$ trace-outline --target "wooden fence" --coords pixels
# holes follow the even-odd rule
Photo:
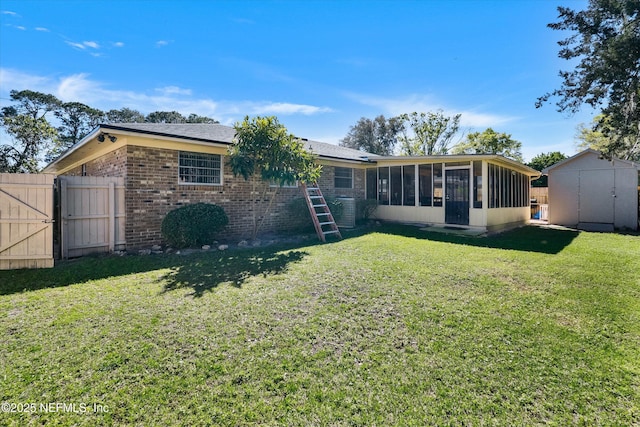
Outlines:
[[[0,177],[0,269],[37,268],[53,267],[53,195],[54,175],[46,174],[8,174],[2,173]]]
[[[125,211],[124,178],[118,177],[60,176],[58,180],[59,208],[60,227],[59,232],[60,253],[63,258],[76,257],[98,252],[111,252],[125,249]]]

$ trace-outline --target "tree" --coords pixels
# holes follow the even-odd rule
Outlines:
[[[612,127],[610,117],[600,114],[593,119],[593,124],[589,127],[583,124],[578,125],[576,138],[577,148],[582,150],[590,148],[601,152],[605,154],[609,157],[615,157],[638,161],[640,160],[640,145],[631,143],[629,136],[623,137],[624,144],[612,145],[610,135],[615,131]]]
[[[403,114],[398,117],[403,124],[401,135],[399,139],[402,145],[402,154],[407,155],[432,155],[447,154],[451,143],[455,135],[458,133],[461,114],[457,114],[453,116],[445,116],[442,110],[435,111],[437,112]]]
[[[145,122],[152,123],[171,123],[173,124],[186,123],[186,118],[180,113],[176,111],[166,112],[168,111],[156,111],[148,114],[145,119]]]
[[[573,34],[558,43],[561,47],[558,56],[577,64],[572,71],[561,71],[560,75],[563,81],[561,87],[539,98],[535,106],[539,107],[553,97],[560,97],[556,104],[560,112],[576,113],[584,103],[601,110],[608,121],[600,121],[596,123],[593,130],[602,132],[608,139],[604,148],[605,154],[622,153],[622,158],[631,159],[640,157],[640,5],[637,0],[590,0],[587,10],[577,11],[564,7],[558,7],[560,22],[548,24],[551,29],[574,32]]]
[[[60,105],[54,112],[55,117],[59,120],[60,124],[58,128],[58,137],[56,143],[53,148],[49,151],[45,157],[48,162],[58,157],[63,152],[78,142],[100,123],[104,121],[105,113],[99,110],[78,102],[67,102]]]
[[[534,157],[527,165],[528,166],[538,171],[541,171],[567,158],[567,156],[561,152],[555,151],[557,152],[542,153]],[[531,182],[533,187],[548,187],[548,176],[541,176],[541,177]]]
[[[234,126],[236,133],[233,144],[229,149],[229,165],[234,176],[241,176],[246,180],[251,180],[252,186],[253,238],[255,238],[266,217],[276,197],[279,187],[275,188],[259,221],[257,216],[256,179],[251,178],[258,173],[261,180],[267,183],[275,182],[281,185],[292,184],[297,181],[306,182],[314,182],[319,178],[322,167],[316,164],[313,154],[306,150],[301,140],[288,133],[287,129],[274,116],[266,117],[256,117],[251,119],[247,116],[242,122],[238,122]],[[266,184],[259,200],[265,200],[270,186]]]
[[[521,154],[522,145],[520,142],[512,139],[510,134],[495,132],[492,128],[488,128],[482,132],[474,132],[467,135],[467,139],[453,148],[453,154],[497,154],[523,163],[522,152]]]
[[[115,109],[109,110],[106,114],[106,123],[145,123],[145,116],[138,111],[125,107],[121,109]]]
[[[397,118],[391,118],[387,120],[383,115],[379,115],[373,120],[364,117],[360,118],[356,124],[350,128],[349,132],[340,142],[340,146],[346,147],[384,156],[393,154],[395,146],[397,143],[397,136],[402,127],[401,121]]]
[[[200,116],[196,114],[193,113],[186,117],[186,123],[192,123],[213,124],[217,124],[220,122],[219,121],[209,117],[204,116]]]
[[[11,90],[10,95],[11,99],[18,104],[2,108],[0,115],[0,124],[8,135],[13,139],[13,143],[0,145],[0,172],[19,173],[34,173],[38,171],[38,164],[40,160],[40,154],[55,142],[57,137],[57,131],[45,117],[61,105],[61,101],[52,95],[28,90],[19,91]]]

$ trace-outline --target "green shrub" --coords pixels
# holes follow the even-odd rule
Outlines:
[[[370,199],[358,199],[356,202],[357,219],[359,220],[368,221],[371,216],[378,206],[378,201]]]
[[[169,212],[163,220],[161,230],[163,237],[168,244],[174,247],[179,248],[209,244],[214,240],[215,235],[225,227],[228,223],[228,218],[223,208],[214,204],[198,203],[181,207]]]

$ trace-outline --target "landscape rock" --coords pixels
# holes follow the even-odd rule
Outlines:
[[[138,251],[138,254],[141,255],[149,255],[151,254],[151,250],[149,249],[142,249]]]
[[[210,249],[212,247],[209,245],[203,245],[202,248],[202,250],[206,250],[205,251]]]
[[[151,247],[151,251],[161,251],[162,249],[160,245],[154,245]]]
[[[228,249],[229,246],[224,244],[218,246],[218,250],[223,251],[227,249]]]
[[[248,246],[248,242],[245,240],[241,240],[243,241],[238,242],[237,246],[240,247],[246,247]]]

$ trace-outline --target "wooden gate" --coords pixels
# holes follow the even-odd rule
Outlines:
[[[58,179],[60,215],[60,253],[63,258],[76,257],[98,252],[111,252],[125,249],[125,214],[124,191],[124,178],[120,177],[60,176]]]
[[[53,267],[53,189],[54,175],[46,174],[4,174],[0,175],[0,269],[35,268],[46,268]]]

